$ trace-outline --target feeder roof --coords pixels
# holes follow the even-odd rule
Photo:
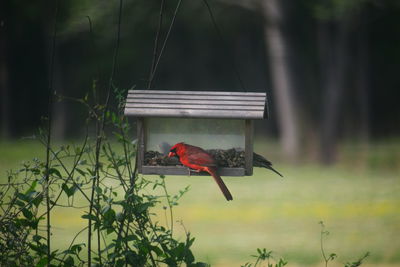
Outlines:
[[[242,119],[262,119],[267,117],[267,104],[266,93],[246,92],[226,92],[204,91],[176,91],[154,90],[129,90],[125,107],[125,115],[137,117],[173,117],[196,118],[219,118]]]

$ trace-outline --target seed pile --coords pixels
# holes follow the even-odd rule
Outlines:
[[[169,157],[157,151],[146,151],[144,157],[144,164],[148,166],[171,166],[182,165],[179,161],[179,159],[175,157]]]
[[[245,163],[245,158],[244,151],[240,151],[233,148],[227,150],[215,149],[205,150],[210,154],[211,154],[217,163],[218,167],[231,167],[229,168],[238,167],[244,167]]]
[[[215,160],[219,167],[231,167],[229,168],[238,167],[244,167],[245,159],[244,151],[238,150],[233,148],[228,150],[214,149],[206,150]],[[145,165],[150,166],[171,166],[182,165],[176,157],[169,157],[157,151],[146,151],[144,157],[144,161]]]

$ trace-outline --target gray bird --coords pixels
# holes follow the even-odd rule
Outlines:
[[[268,160],[262,156],[254,152],[253,153],[253,166],[256,167],[261,167],[266,168],[274,172],[280,176],[282,177],[284,176],[272,167],[272,163]]]
[[[158,145],[159,149],[160,152],[164,155],[168,155],[169,151],[172,146],[171,144],[170,146],[170,144],[166,142],[163,142]]]

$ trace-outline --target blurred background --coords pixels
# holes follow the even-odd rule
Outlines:
[[[226,179],[234,194],[236,203],[224,203],[210,181],[198,178],[171,177],[171,186],[177,190],[189,183],[192,188],[176,212],[196,238],[195,249],[201,259],[217,266],[238,266],[248,261],[257,247],[266,247],[284,256],[294,265],[309,266],[320,262],[318,221],[323,220],[331,232],[329,249],[343,256],[342,262],[356,258],[366,251],[372,252],[369,261],[372,266],[400,266],[400,241],[395,237],[400,229],[400,98],[400,2],[396,0],[300,0],[296,1],[260,0],[208,0],[219,29],[214,25],[204,1],[183,1],[153,81],[153,89],[185,90],[251,91],[268,92],[270,119],[256,122],[254,151],[269,158],[285,176],[284,181],[265,170],[257,170],[253,177]],[[34,134],[41,124],[41,117],[47,116],[50,75],[50,63],[55,16],[55,1],[31,1],[7,0],[0,3],[0,172],[16,168],[21,160],[37,157],[40,145],[22,138]],[[105,95],[111,70],[118,18],[118,1],[71,0],[59,1],[55,53],[53,86],[59,96],[82,98],[96,85],[102,99]],[[137,0],[122,3],[121,37],[114,81],[114,87],[144,89],[148,84],[161,1]],[[61,143],[79,139],[84,133],[84,107],[70,101],[59,101],[51,107],[53,114],[53,137]],[[165,38],[178,1],[165,1],[160,39]],[[93,29],[91,33],[87,15],[91,18]]]

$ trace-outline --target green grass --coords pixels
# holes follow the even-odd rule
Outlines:
[[[253,260],[249,255],[254,254],[257,247],[266,248],[289,261],[289,266],[304,266],[321,265],[322,260],[319,246],[320,230],[319,221],[323,221],[330,234],[324,243],[327,253],[336,252],[339,256],[336,262],[341,263],[353,260],[369,251],[371,255],[366,262],[373,266],[400,266],[400,239],[397,235],[400,231],[400,178],[398,166],[393,164],[393,158],[400,159],[397,141],[391,145],[379,144],[368,148],[368,153],[361,153],[357,148],[351,149],[351,145],[342,145],[340,162],[337,166],[326,168],[313,163],[294,164],[281,164],[276,153],[271,153],[271,159],[275,162],[274,166],[285,175],[283,179],[268,170],[256,168],[252,177],[223,177],[235,200],[226,202],[213,180],[209,177],[167,176],[167,184],[172,193],[190,184],[191,189],[182,199],[179,206],[175,208],[175,220],[183,220],[184,226],[197,238],[192,248],[198,260],[209,262],[214,266],[237,266]],[[22,161],[44,156],[44,151],[40,145],[31,141],[0,143],[0,182],[4,183],[6,179],[5,171],[11,168],[17,168]],[[53,216],[54,241],[59,248],[69,243],[75,233],[87,223],[80,218],[84,210],[64,209],[55,209]],[[163,210],[155,210],[161,222],[165,223]],[[178,236],[183,234],[183,228],[177,222],[176,231]],[[261,153],[268,147],[267,143],[257,146]],[[84,232],[80,240],[85,240],[86,234]],[[276,146],[273,142],[270,147]]]

